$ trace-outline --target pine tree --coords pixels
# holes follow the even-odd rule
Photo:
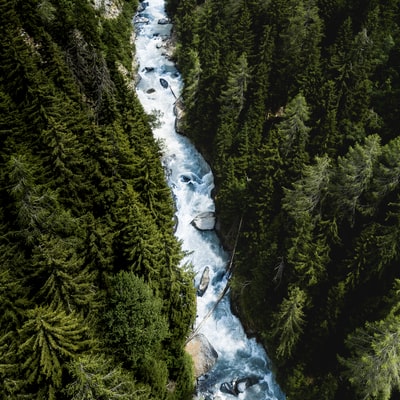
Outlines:
[[[273,334],[277,342],[276,355],[279,358],[286,358],[291,356],[300,337],[303,331],[303,327],[305,323],[305,316],[304,309],[307,303],[307,294],[298,287],[294,286],[289,289],[288,297],[283,300],[274,318],[274,324],[275,326]]]
[[[6,334],[9,332],[13,332],[17,329],[20,328],[23,320],[24,310],[29,307],[30,302],[26,296],[26,291],[21,284],[21,282],[17,277],[14,270],[13,272],[9,266],[7,266],[7,260],[11,252],[16,251],[15,248],[5,250],[3,246],[3,257],[0,258],[0,328],[0,335]]]
[[[183,91],[183,96],[185,108],[189,109],[193,109],[195,106],[197,101],[199,88],[200,77],[202,70],[198,52],[193,49],[189,49],[187,56],[187,69],[185,81],[185,85]]]
[[[227,11],[228,17],[232,22],[234,24],[235,28],[233,32],[231,40],[232,42],[231,46],[237,54],[241,54],[245,53],[249,54],[253,54],[254,36],[252,28],[252,20],[250,12],[249,5],[247,0],[241,0],[236,2],[230,2]]]
[[[372,189],[374,200],[379,203],[386,196],[397,189],[400,182],[400,164],[398,159],[400,152],[400,138],[395,138],[383,146],[382,147],[382,153],[379,159],[379,163],[376,167],[376,171],[373,176]]]
[[[116,266],[114,264],[115,256],[113,246],[114,238],[116,233],[106,219],[97,219],[90,213],[82,217],[82,222],[85,226],[85,237],[83,242],[84,248],[83,254],[85,258],[84,264],[87,265],[90,271],[95,271],[98,275],[99,282],[103,279],[105,274],[112,272]]]
[[[318,132],[312,140],[313,147],[315,148],[314,152],[318,154],[325,153],[331,156],[336,156],[336,155],[342,144],[343,138],[338,129],[338,110],[339,102],[337,96],[336,86],[334,81],[328,79],[323,85],[321,89],[321,96],[320,109],[316,112],[320,113],[321,117],[317,122],[317,126]]]
[[[218,125],[218,106],[210,107],[219,95],[219,87],[222,81],[223,73],[220,68],[224,59],[223,48],[224,44],[229,42],[227,34],[222,25],[219,16],[220,5],[212,1],[206,0],[202,5],[198,14],[199,22],[197,51],[199,55],[200,65],[202,72],[198,87],[198,98],[195,106],[189,114],[190,123],[193,124],[194,138],[200,147],[209,150],[208,145],[213,142],[216,128]]]
[[[266,26],[263,32],[258,49],[259,58],[255,67],[256,73],[252,73],[249,82],[246,96],[247,98],[246,105],[248,108],[244,117],[245,119],[242,130],[248,133],[248,152],[247,156],[251,159],[253,155],[260,149],[266,121],[269,117],[268,104],[270,81],[270,73],[272,61],[272,56],[274,47],[272,31],[270,26]]]
[[[219,168],[216,169],[216,177],[224,179],[224,174],[223,170],[227,167],[227,155],[231,153],[233,147],[237,147],[239,137],[235,137],[238,130],[240,116],[245,104],[245,98],[247,90],[249,75],[248,71],[247,54],[243,53],[231,68],[218,100],[220,104],[220,121],[214,141],[215,145],[214,158]],[[241,175],[243,171],[239,171],[237,175]]]
[[[54,309],[63,309],[67,312],[84,312],[86,316],[90,309],[95,309],[95,289],[94,283],[95,271],[89,271],[88,267],[84,265],[84,260],[79,247],[81,238],[77,237],[62,238],[58,236],[43,235],[40,240],[37,246],[33,249],[31,261],[32,275],[30,279],[35,281],[35,286],[41,288],[33,295],[39,304],[45,303]]]
[[[237,119],[244,106],[245,100],[245,96],[247,89],[247,83],[249,78],[247,57],[247,53],[242,53],[230,70],[229,74],[228,74],[225,86],[221,93],[219,100],[221,104],[221,120],[230,119]]]
[[[302,178],[294,183],[293,184],[293,189],[288,189],[284,190],[285,194],[282,205],[283,209],[286,209],[289,214],[294,220],[298,217],[305,213],[312,215],[319,214],[317,207],[320,207],[325,197],[328,190],[332,172],[331,169],[331,161],[326,155],[321,157],[315,157],[315,165],[305,165],[303,171]]]
[[[33,159],[29,159],[24,155],[15,155],[10,158],[7,167],[9,191],[14,201],[12,209],[10,210],[11,214],[15,216],[17,225],[14,229],[18,230],[27,242],[32,242],[39,235],[41,231],[45,230],[51,214],[51,210],[55,200],[53,195],[49,193],[43,193],[41,189],[35,182],[37,178],[37,165]]]
[[[282,54],[279,59],[282,64],[281,75],[281,82],[286,91],[289,95],[293,95],[295,90],[301,90],[307,97],[315,95],[317,89],[319,84],[320,74],[320,44],[322,37],[322,25],[315,2],[310,0],[296,2],[290,13],[287,28],[281,33],[282,43]],[[294,85],[293,79],[296,79],[298,85]]]
[[[303,175],[301,179],[293,183],[293,189],[284,189],[285,196],[282,201],[282,209],[285,210],[290,217],[290,221],[293,225],[293,231],[290,235],[289,245],[287,251],[287,260],[288,264],[293,266],[298,276],[298,282],[304,282],[309,286],[320,284],[326,277],[326,269],[329,259],[329,249],[328,241],[321,222],[322,217],[321,212],[322,205],[329,189],[329,185],[331,176],[331,160],[326,156],[322,157],[316,157],[315,164],[311,166],[305,166],[303,170]]]
[[[53,400],[57,398],[57,392],[62,386],[62,377],[65,363],[84,351],[90,346],[87,329],[76,315],[66,313],[62,310],[45,307],[37,307],[26,311],[26,320],[19,332],[21,342],[18,349],[18,358],[21,365],[21,372],[25,382],[28,393],[32,390],[37,399],[46,398]]]
[[[398,317],[390,315],[384,320],[373,323],[367,323],[364,328],[358,329],[347,338],[346,344],[351,353],[350,357],[340,359],[346,370],[346,376],[358,395],[366,399],[372,398],[383,400],[389,400],[393,392],[400,389],[400,369],[399,365],[400,353],[400,328]]]
[[[363,145],[357,144],[353,147],[350,147],[346,156],[338,158],[338,166],[336,175],[332,181],[333,185],[331,190],[333,205],[335,216],[339,219],[347,219],[353,226],[356,211],[365,212],[365,207],[361,202],[361,197],[365,190],[370,186],[377,160],[381,152],[380,139],[378,135],[372,135],[367,137]]]
[[[124,400],[142,400],[149,399],[149,390],[144,386],[138,385],[131,374],[119,365],[114,365],[114,360],[110,357],[105,356],[104,354],[96,355],[87,354],[89,355],[82,355],[67,364],[67,369],[72,381],[67,384],[63,391],[71,400],[96,400],[100,399],[115,400],[119,399]]]
[[[131,272],[121,272],[112,278],[107,308],[104,314],[104,328],[105,341],[116,353],[121,360],[135,368],[140,367],[140,360],[159,357],[160,342],[168,336],[168,326],[164,316],[162,314],[162,303],[160,299],[154,295],[151,289],[143,280]]]
[[[138,196],[131,188],[127,188],[125,194],[120,200],[118,217],[121,224],[119,234],[114,243],[122,257],[119,266],[122,269],[131,271],[137,275],[143,277],[155,287],[162,286],[163,270],[172,267],[165,262],[165,250],[163,236],[150,212],[143,205],[138,198]]]
[[[300,93],[290,101],[285,108],[284,113],[284,119],[276,125],[277,135],[280,139],[280,148],[281,156],[284,161],[286,166],[285,168],[288,175],[287,179],[289,180],[298,177],[302,171],[303,165],[307,163],[309,157],[307,152],[307,148],[309,137],[310,128],[306,124],[309,119],[309,109],[305,97]]]

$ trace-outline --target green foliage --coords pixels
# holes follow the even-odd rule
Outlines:
[[[89,270],[84,264],[84,258],[79,258],[78,237],[74,237],[62,240],[60,237],[52,237],[48,235],[44,235],[41,239],[37,247],[33,250],[32,257],[32,268],[35,269],[32,275],[35,277],[36,282],[44,282],[37,293],[37,302],[40,304],[41,300],[55,309],[60,307],[70,312],[87,310],[95,305],[95,298],[94,272]]]
[[[50,399],[55,399],[55,392],[60,389],[62,384],[62,375],[65,362],[86,350],[90,345],[87,334],[87,329],[75,314],[67,314],[63,311],[59,309],[54,309],[38,307],[27,311],[27,320],[18,332],[21,339],[21,343],[18,349],[18,358],[21,364],[21,371],[26,385],[33,388],[38,384],[40,388],[36,397],[45,396]]]
[[[363,398],[369,398],[387,400],[391,398],[392,393],[400,388],[400,378],[399,361],[400,353],[399,340],[399,324],[398,317],[390,316],[386,320],[373,323],[367,323],[365,327],[358,329],[347,338],[346,344],[352,354],[350,357],[341,360],[346,368],[346,376],[351,384],[355,387],[357,394]]]
[[[305,322],[305,315],[304,311],[307,301],[307,297],[306,293],[297,287],[292,287],[289,291],[288,298],[284,299],[279,308],[277,316],[275,317],[276,323],[274,334],[276,336],[278,343],[276,354],[278,358],[282,358],[289,357],[293,354],[294,348],[298,341],[303,331],[303,326]]]
[[[98,355],[83,355],[71,362],[67,364],[68,372],[71,377],[71,382],[65,387],[64,392],[72,400],[95,400],[102,398],[109,400],[121,399],[126,400],[140,400],[149,399],[148,387],[136,385],[129,372],[118,365],[114,367],[114,363],[112,359],[102,354]]]
[[[226,0],[218,7],[211,1],[171,2],[183,62],[182,71],[188,85],[187,93],[186,132],[203,152],[215,172],[216,196],[220,233],[226,247],[232,248],[240,219],[242,223],[236,251],[232,290],[235,306],[248,329],[262,339],[278,367],[278,379],[289,399],[322,399],[362,398],[363,377],[353,386],[342,383],[344,365],[338,362],[337,354],[343,354],[348,333],[365,331],[374,344],[374,336],[384,343],[383,336],[371,327],[366,329],[366,321],[386,321],[388,292],[398,278],[399,246],[398,102],[400,83],[398,68],[400,57],[399,25],[400,17],[398,0],[380,2],[374,1],[311,0],[297,1],[290,0],[248,1]],[[392,369],[380,364],[384,371],[375,370],[374,377],[370,397],[384,398],[383,381],[393,394],[399,391]],[[351,349],[354,372],[362,354]],[[290,325],[289,310],[299,317],[298,324]],[[374,359],[373,349],[366,346],[364,355]],[[373,362],[367,361],[364,370],[372,367]],[[187,28],[186,21],[193,22],[193,29]],[[291,302],[301,306],[290,308]]]
[[[159,159],[160,148],[152,136],[149,117],[145,115],[137,97],[120,72],[121,64],[132,74],[132,19],[138,3],[134,1],[118,1],[121,11],[117,18],[105,18],[101,10],[96,10],[91,0],[0,1],[0,190],[0,397],[6,399],[69,399],[110,398],[142,399],[167,397],[167,384],[174,386],[169,398],[187,398],[193,381],[191,367],[184,359],[184,342],[195,315],[195,296],[190,273],[178,267],[183,253],[173,233],[173,204]],[[126,304],[131,304],[135,319],[148,335],[128,325],[130,308],[119,316],[116,309],[117,296],[110,285],[121,270],[132,271],[141,276]],[[125,351],[131,359],[130,364],[141,359],[159,368],[152,381],[149,373],[139,368],[127,370],[120,365],[128,363]],[[126,332],[119,331],[115,325],[105,335],[99,327],[105,316],[125,321]]]
[[[131,272],[121,272],[114,277],[110,283],[110,293],[106,310],[104,314],[105,338],[107,343],[119,353],[121,358],[133,366],[138,367],[141,360],[145,360],[149,356],[155,356],[160,349],[161,342],[168,336],[168,328],[166,320],[161,313],[162,303],[160,299],[155,296],[149,286],[146,285],[143,280],[135,275]]]
[[[335,207],[335,215],[338,219],[347,218],[353,225],[356,210],[363,212],[365,208],[361,202],[361,197],[364,191],[369,188],[372,178],[376,161],[381,152],[380,143],[380,139],[377,135],[373,135],[366,138],[364,146],[357,144],[354,148],[350,147],[346,157],[338,157],[338,171],[333,188],[333,200]]]

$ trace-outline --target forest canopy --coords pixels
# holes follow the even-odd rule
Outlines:
[[[400,347],[398,339],[399,232],[400,176],[399,128],[400,70],[400,2],[396,0],[268,0],[167,0],[167,9],[174,19],[179,44],[176,59],[185,81],[183,100],[186,110],[186,131],[212,165],[216,181],[216,199],[221,235],[226,246],[231,249],[242,219],[236,251],[232,287],[235,307],[248,331],[262,341],[277,370],[277,377],[288,399],[390,399],[400,391]]]
[[[195,314],[195,297],[190,271],[179,266],[183,256],[180,245],[173,233],[173,204],[160,162],[160,148],[152,136],[151,123],[131,88],[136,71],[133,61],[132,20],[139,3],[129,0],[116,2],[119,11],[111,18],[105,12],[104,3],[84,0],[0,0],[0,248],[0,398],[9,400],[26,398],[42,400],[117,399],[190,399],[193,388],[192,367],[183,347]]]

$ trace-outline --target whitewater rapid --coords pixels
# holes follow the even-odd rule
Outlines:
[[[229,294],[225,295],[210,317],[202,323],[204,317],[214,305],[227,283],[228,277],[225,273],[229,262],[229,256],[224,250],[214,230],[199,231],[190,223],[199,213],[216,211],[211,193],[214,187],[213,176],[209,166],[187,138],[175,132],[174,105],[181,92],[183,83],[180,75],[174,64],[166,56],[166,44],[171,34],[172,26],[166,18],[164,0],[150,0],[141,4],[142,11],[135,16],[136,37],[135,46],[140,80],[136,88],[138,96],[146,112],[155,115],[158,121],[153,130],[154,137],[160,142],[162,150],[162,163],[166,173],[166,179],[175,199],[177,225],[176,236],[182,243],[182,248],[187,254],[182,264],[191,264],[196,275],[195,284],[197,288],[205,267],[208,266],[210,271],[210,285],[202,297],[197,297],[197,315],[195,328],[201,323],[200,333],[204,334],[218,353],[217,363],[209,373],[198,380],[197,391],[198,398],[227,400],[236,398],[250,400],[283,400],[285,397],[276,383],[270,368],[270,362],[263,348],[254,340],[247,337],[240,322],[231,312]],[[221,385],[249,377],[256,378],[257,382],[235,396],[221,391]],[[165,82],[160,82],[161,77]]]

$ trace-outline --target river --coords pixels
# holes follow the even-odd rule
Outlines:
[[[209,266],[210,284],[203,296],[197,296],[197,315],[195,327],[201,325],[199,331],[206,336],[218,354],[218,360],[210,372],[198,380],[197,397],[209,400],[227,400],[236,398],[250,400],[285,399],[270,369],[270,362],[263,348],[252,338],[247,337],[239,320],[231,313],[229,291],[223,298],[209,318],[203,321],[209,310],[213,308],[227,284],[228,277],[225,272],[229,263],[229,256],[224,250],[214,230],[200,231],[193,226],[192,222],[195,217],[204,212],[215,212],[215,207],[212,195],[214,185],[213,176],[209,166],[187,138],[175,132],[174,104],[181,91],[183,83],[180,75],[174,64],[164,54],[166,41],[170,36],[172,26],[166,19],[164,0],[151,0],[140,4],[146,8],[135,17],[136,39],[136,56],[141,78],[136,88],[138,96],[146,112],[157,116],[158,123],[153,130],[154,137],[160,142],[163,156],[162,161],[168,184],[172,191],[175,202],[177,223],[176,236],[182,243],[182,248],[187,254],[182,264],[192,264],[196,277],[194,285],[198,286],[205,267]],[[235,390],[235,395],[227,393],[221,385]],[[240,383],[243,378],[252,378],[244,382]]]

